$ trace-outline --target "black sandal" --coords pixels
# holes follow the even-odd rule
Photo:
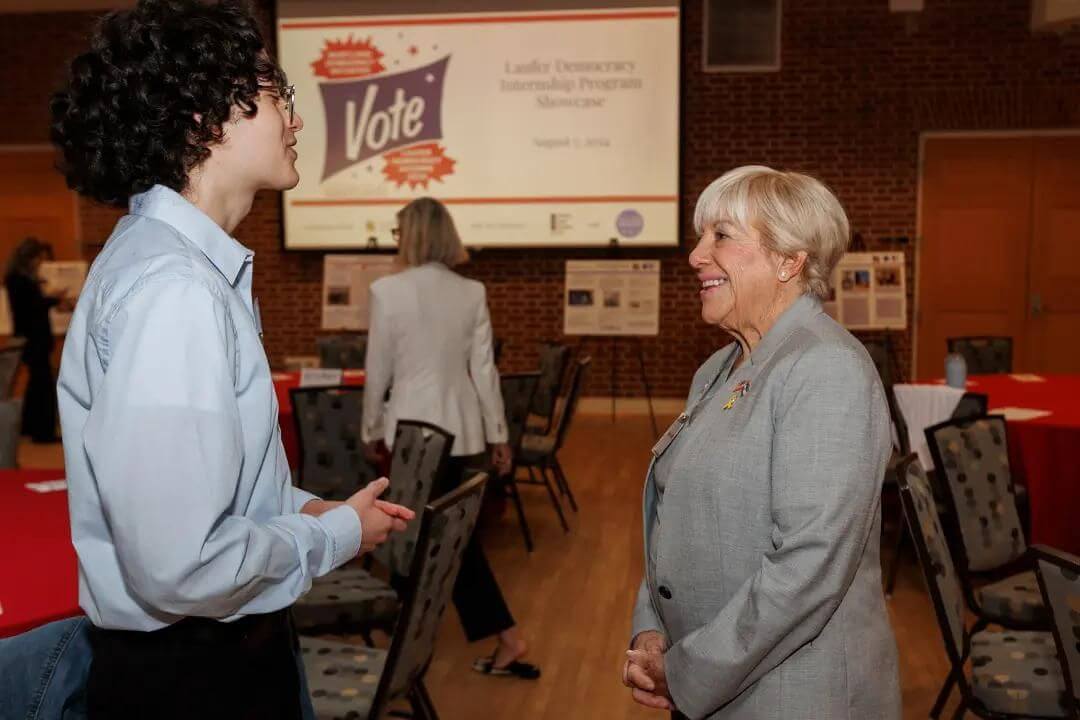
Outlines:
[[[495,667],[494,662],[495,654],[489,657],[479,658],[473,663],[473,670],[483,674],[501,677],[515,677],[528,680],[537,680],[542,673],[536,665],[515,660],[502,667]]]

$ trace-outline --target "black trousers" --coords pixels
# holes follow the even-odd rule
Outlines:
[[[473,642],[498,634],[513,627],[515,623],[484,554],[478,533],[474,532],[465,549],[460,570],[453,591],[453,601],[458,613],[468,641]],[[467,469],[476,466],[477,458],[468,456],[450,458],[447,469],[439,486],[435,488],[433,499],[454,489],[464,482]]]
[[[21,432],[38,442],[56,441],[57,403],[56,389],[48,351],[35,351],[24,354],[23,360],[29,372],[28,382],[23,400]]]
[[[151,632],[91,629],[90,637],[93,654],[87,686],[88,720],[208,720],[297,720],[301,719],[299,670],[296,660],[296,638],[286,609],[271,614],[246,617],[228,624],[202,618],[187,618],[171,626]]]

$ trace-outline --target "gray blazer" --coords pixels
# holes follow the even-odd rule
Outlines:
[[[892,720],[900,717],[897,651],[882,592],[879,550],[881,484],[890,448],[889,418],[880,379],[863,345],[825,314],[816,300],[805,295],[783,314],[747,360],[734,373],[727,370],[738,346],[733,343],[714,354],[695,374],[688,402],[689,420],[662,454],[668,480],[662,498],[658,495],[651,463],[644,493],[646,566],[633,617],[633,636],[648,629],[663,632],[671,644],[664,660],[671,694],[679,710],[690,718],[786,720]],[[744,394],[735,390],[743,381],[751,384]]]

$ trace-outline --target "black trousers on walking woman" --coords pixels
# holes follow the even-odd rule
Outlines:
[[[453,601],[458,613],[468,641],[473,642],[498,634],[513,627],[515,623],[483,552],[478,532],[474,532],[465,549],[460,570],[453,591]],[[481,459],[476,456],[450,457],[446,471],[432,494],[433,499],[454,489],[463,483],[468,469],[482,464]]]
[[[27,367],[29,376],[23,400],[21,433],[30,436],[34,442],[56,442],[57,400],[56,389],[50,359],[50,348],[28,345],[23,354],[23,361]]]

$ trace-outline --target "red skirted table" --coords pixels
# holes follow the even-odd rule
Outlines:
[[[967,390],[988,395],[990,414],[1006,407],[1048,411],[1046,416],[1007,421],[1010,460],[1016,477],[1027,484],[1030,498],[1033,542],[1045,544],[1080,555],[1080,522],[1075,514],[1080,505],[1080,463],[1076,460],[1080,447],[1080,375],[1044,375],[1041,382],[1022,381],[1011,375],[971,376]]]
[[[291,389],[300,387],[300,372],[288,372],[280,373],[274,372],[272,377],[279,407],[279,422],[282,440],[290,468],[294,469],[298,467],[299,461],[299,446],[289,393]],[[346,385],[363,386],[365,377],[364,371],[360,370],[344,370],[342,384]]]
[[[0,638],[14,635],[42,624],[82,613],[78,605],[77,559],[71,543],[66,489],[56,489],[55,481],[64,478],[63,470],[0,470]]]

